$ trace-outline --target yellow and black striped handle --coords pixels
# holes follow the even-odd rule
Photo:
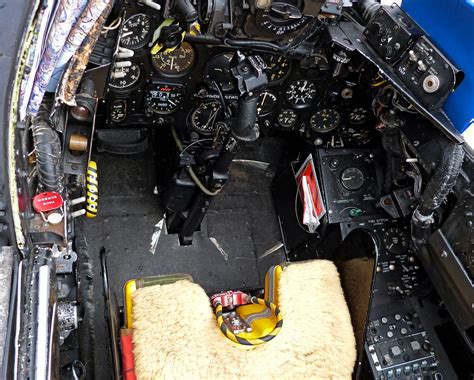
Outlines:
[[[250,300],[251,303],[260,305],[265,306],[271,309],[277,319],[277,322],[274,329],[268,334],[262,337],[255,339],[247,339],[241,338],[234,334],[228,327],[225,323],[223,317],[222,305],[219,301],[216,306],[215,311],[217,323],[222,333],[229,339],[235,343],[248,346],[253,346],[262,344],[267,342],[271,340],[276,337],[280,331],[283,325],[283,320],[279,308],[274,304],[262,299],[255,297],[251,297]]]

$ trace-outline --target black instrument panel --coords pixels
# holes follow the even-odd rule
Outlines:
[[[131,57],[117,59],[109,77],[106,96],[107,122],[108,127],[151,127],[163,125],[171,125],[207,136],[215,132],[214,125],[219,121],[236,110],[238,94],[230,68],[236,49],[212,47],[184,42],[172,51],[152,52],[153,35],[162,22],[160,13],[142,6],[129,6],[126,11],[119,46],[133,52]],[[354,81],[334,79],[331,73],[331,54],[321,49],[317,59],[311,61],[290,59],[282,55],[256,51],[251,52],[261,56],[267,65],[268,88],[260,97],[258,108],[258,120],[260,128],[265,133],[277,133],[298,132],[317,146],[343,147],[342,139],[351,146],[364,146],[372,140],[368,127],[371,118],[369,101],[361,101]],[[222,97],[226,102],[226,110],[222,106]]]

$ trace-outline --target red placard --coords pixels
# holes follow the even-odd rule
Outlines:
[[[36,212],[48,212],[60,208],[63,204],[63,200],[60,194],[56,192],[43,192],[33,197],[33,207]]]
[[[319,219],[325,214],[326,210],[324,204],[315,169],[312,155],[310,154],[295,175],[299,195],[303,208],[302,223],[308,228],[308,232],[313,233],[320,224]]]

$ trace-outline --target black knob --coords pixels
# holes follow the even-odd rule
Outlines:
[[[382,34],[382,26],[379,22],[375,22],[371,24],[369,28],[370,33],[376,36],[378,36]]]
[[[422,348],[426,351],[428,352],[431,351],[431,343],[429,341],[425,340],[422,345]]]

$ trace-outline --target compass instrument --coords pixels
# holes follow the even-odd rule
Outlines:
[[[152,28],[151,21],[151,17],[145,14],[140,13],[132,16],[125,21],[123,26],[120,41],[120,45],[126,48],[133,49],[138,49],[146,45],[149,36]]]
[[[196,56],[196,54],[192,46],[188,42],[183,42],[181,46],[171,51],[161,51],[158,53],[151,56],[153,67],[160,73],[167,76],[180,76],[189,72],[193,66]]]
[[[270,8],[265,10],[257,10],[255,22],[259,27],[269,34],[276,36],[282,36],[293,33],[305,26],[311,18],[302,14],[301,7],[301,2],[288,0],[284,1],[278,0],[272,2]]]

